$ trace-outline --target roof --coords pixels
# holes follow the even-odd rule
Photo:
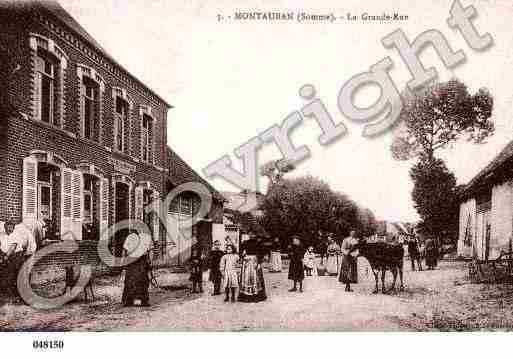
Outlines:
[[[247,193],[245,191],[237,192],[223,191],[222,194],[224,198],[226,198],[227,202],[225,205],[225,209],[238,210],[242,205],[246,203],[246,197]],[[256,199],[257,201],[257,205],[260,205],[263,198],[263,194],[259,192],[255,192]]]
[[[463,190],[462,195],[468,194],[470,191],[480,184],[481,184],[486,180],[492,175],[494,171],[506,163],[509,159],[513,158],[513,141],[510,141],[505,147],[491,162],[487,165],[473,178],[468,183]]]
[[[389,233],[393,233],[397,232],[397,234],[405,235],[409,235],[413,234],[413,227],[410,223],[402,222],[379,221],[377,221],[377,227],[376,234],[379,236],[384,236]]]
[[[173,108],[167,102],[154,91],[127,70],[108,53],[83,27],[55,0],[0,0],[0,9],[5,8],[14,9],[22,11],[45,11],[49,13],[82,38],[86,42],[114,64],[160,100],[169,108]]]
[[[169,180],[176,186],[186,183],[191,182],[198,182],[206,186],[216,199],[220,201],[226,201],[222,194],[215,189],[209,182],[204,179],[195,171],[173,150],[168,146],[167,151],[168,151],[169,175]]]
[[[377,224],[376,233],[378,236],[382,236],[386,235],[387,231],[387,222],[385,221],[377,221],[376,226]]]

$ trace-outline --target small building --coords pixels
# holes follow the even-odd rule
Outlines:
[[[394,238],[400,243],[404,243],[410,238],[415,235],[413,225],[409,223],[403,222],[382,221],[378,221],[377,224],[376,237],[381,240],[390,241]]]
[[[464,187],[460,194],[459,223],[459,230],[457,252],[459,256],[468,258],[473,257],[483,260],[494,258],[498,256],[501,250],[510,250],[512,245],[513,221],[513,140],[483,169]]]
[[[169,206],[167,210],[169,228],[167,232],[166,245],[162,250],[162,258],[168,257],[167,262],[173,264],[183,264],[190,258],[192,248],[197,245],[205,254],[211,248],[214,240],[224,241],[225,234],[223,220],[223,210],[226,199],[195,171],[174,151],[168,146],[168,158],[166,191],[170,197],[172,194],[174,198],[169,198]],[[201,197],[194,191],[184,190],[180,187],[191,183],[203,185],[209,193],[211,206],[207,215],[199,218],[193,224],[192,220],[201,204]]]
[[[243,191],[239,192],[221,192],[226,201],[224,207],[224,213],[223,218],[225,237],[222,242],[223,246],[228,238],[238,248],[239,244],[250,238],[250,234],[261,234],[259,233],[250,233],[257,231],[256,228],[260,226],[255,222],[263,215],[262,211],[258,207],[264,197],[260,192],[250,193],[247,191]],[[254,200],[256,201],[256,207],[249,211],[241,211],[247,203]]]

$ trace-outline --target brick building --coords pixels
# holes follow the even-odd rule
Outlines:
[[[39,218],[49,218],[64,240],[69,235],[80,241],[83,237],[82,223],[90,223],[101,232],[111,224],[128,219],[142,219],[150,226],[163,254],[168,242],[156,215],[144,212],[143,208],[155,199],[161,198],[170,188],[170,174],[177,171],[170,167],[167,144],[167,113],[171,106],[119,64],[59,5],[52,1],[38,1],[8,2],[0,2],[0,21],[2,28],[0,35],[0,85],[3,90],[0,105],[0,220],[11,219],[31,225]]]

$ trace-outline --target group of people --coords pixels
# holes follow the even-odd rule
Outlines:
[[[416,237],[412,237],[412,238],[408,240],[407,246],[408,250],[408,254],[410,258],[412,271],[415,271],[415,263],[417,263],[417,269],[421,272],[423,269],[422,264],[422,260],[425,259],[425,264],[428,270],[432,270],[437,267],[440,254],[440,246],[439,241],[433,238],[428,238],[424,243],[420,243]]]
[[[213,284],[213,296],[225,294],[224,302],[259,302],[267,299],[263,269],[262,265],[267,251],[263,244],[262,239],[257,237],[253,237],[241,244],[240,253],[237,253],[236,247],[228,240],[224,251],[219,241],[214,242],[213,247],[208,256],[204,256],[199,248],[194,249],[189,263],[190,277],[193,292],[203,292],[203,274],[205,269],[209,268],[209,279]],[[289,261],[288,279],[292,281],[293,285],[289,292],[303,292],[303,282],[306,276],[315,275],[317,271],[316,256],[313,246],[304,248],[299,237],[294,235],[291,245],[288,247]],[[339,281],[346,285],[346,291],[352,291],[350,285],[357,282],[357,247],[358,241],[353,230],[350,236],[343,240],[340,252],[341,256]],[[270,249],[270,272],[282,272],[281,241],[276,237]],[[331,251],[326,261],[331,262]],[[338,264],[335,273],[339,273]]]
[[[208,262],[208,269],[210,270],[209,279],[213,284],[214,289],[212,294],[213,296],[220,295],[222,289],[225,294],[225,303],[230,301],[251,302],[259,302],[267,299],[265,284],[262,267],[265,251],[260,238],[252,237],[241,245],[240,254],[238,254],[235,245],[228,241],[224,252],[219,241],[215,241],[207,259],[204,259],[200,249],[195,248],[189,263],[190,269],[190,279],[192,283],[193,292],[203,292],[203,280],[204,262]]]
[[[351,293],[351,284],[357,283],[358,279],[357,261],[358,251],[358,240],[356,236],[356,232],[352,229],[349,236],[344,239],[340,245],[338,245],[331,235],[328,235],[327,244],[324,252],[321,252],[321,265],[329,277],[330,276],[338,277],[339,281],[345,285],[345,290]]]
[[[338,276],[339,281],[345,285],[345,291],[351,292],[351,283],[357,283],[357,263],[358,249],[357,250],[358,241],[355,231],[351,231],[350,236],[344,239],[340,248],[330,236],[329,240],[329,244],[327,248],[327,260],[328,274]],[[317,270],[317,266],[315,262],[316,255],[312,246],[305,251],[298,236],[294,236],[292,240],[292,244],[289,251],[289,256],[290,262],[289,266],[288,279],[293,282],[293,287],[288,291],[293,292],[303,292],[303,281],[305,276],[312,276]],[[321,253],[321,265],[323,267],[324,257]],[[338,258],[340,254],[340,267]]]

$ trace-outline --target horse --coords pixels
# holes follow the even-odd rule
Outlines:
[[[374,274],[376,287],[373,293],[379,293],[378,280],[378,275],[381,270],[382,294],[387,292],[384,281],[387,269],[391,271],[393,275],[393,282],[391,288],[387,291],[391,291],[395,290],[397,275],[399,272],[400,284],[400,291],[404,290],[403,277],[403,272],[404,250],[403,246],[399,244],[391,244],[383,242],[369,242],[365,240],[360,240],[357,246],[359,251],[359,256],[365,257],[368,261]]]

